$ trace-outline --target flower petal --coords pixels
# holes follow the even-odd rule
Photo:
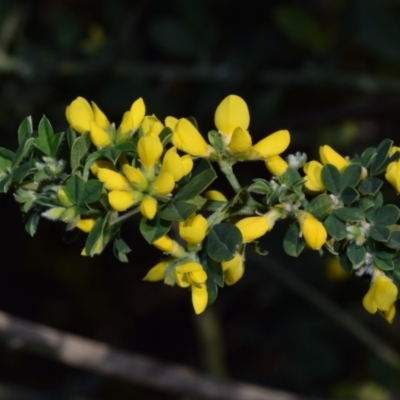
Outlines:
[[[153,198],[150,196],[145,196],[142,201],[140,205],[140,211],[143,216],[148,219],[151,220],[153,219],[156,213],[157,209],[157,201]]]
[[[156,281],[163,280],[165,276],[165,270],[167,265],[166,262],[161,262],[157,264],[152,268],[151,268],[143,279],[145,281]]]
[[[133,122],[133,130],[137,130],[138,128],[142,122],[145,115],[146,107],[145,109],[145,104],[142,98],[138,98],[131,106],[130,110]]]
[[[90,121],[94,119],[94,114],[92,109],[90,105],[87,100],[81,97],[77,97],[66,109],[66,118],[70,125],[75,131],[79,133],[83,133],[90,130]]]
[[[104,187],[108,190],[126,190],[130,188],[128,180],[122,175],[117,172],[111,170],[106,168],[98,168],[97,176],[100,181],[105,183]]]
[[[93,120],[91,121],[90,122],[90,137],[92,142],[97,148],[101,148],[107,146],[112,143],[112,142],[107,132],[102,129],[97,123],[97,122]]]
[[[197,315],[202,313],[205,309],[208,303],[208,292],[205,284],[203,284],[198,286],[194,285],[191,285],[192,298],[192,302],[195,312]]]
[[[138,154],[140,159],[142,163],[147,169],[151,167],[158,161],[162,154],[163,150],[163,145],[158,137],[144,136],[139,139],[138,146]]]
[[[280,130],[268,136],[252,146],[252,149],[256,154],[255,158],[260,158],[265,159],[280,154],[286,150],[290,143],[290,133],[286,130]]]
[[[96,104],[92,100],[92,108],[94,116],[94,119],[99,126],[100,128],[105,129],[108,127],[109,123],[109,122],[106,116],[105,115]]]

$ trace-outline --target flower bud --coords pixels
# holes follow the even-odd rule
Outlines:
[[[143,196],[141,192],[137,191],[113,190],[108,194],[108,200],[110,205],[113,209],[117,211],[122,212],[126,210],[135,204],[140,202]]]
[[[197,244],[203,241],[206,235],[208,228],[208,223],[206,219],[200,214],[193,214],[188,220],[183,222],[179,222],[179,233],[180,237],[188,243],[193,244]]]
[[[96,221],[96,219],[92,218],[84,218],[86,219],[81,219],[77,222],[76,227],[82,231],[86,233],[89,233],[92,229]]]
[[[307,244],[311,249],[315,250],[319,250],[325,243],[327,239],[327,232],[323,224],[319,221],[312,215],[306,212],[305,212],[300,216],[299,220],[304,239]]]
[[[140,205],[140,211],[143,216],[148,219],[151,220],[153,219],[156,213],[157,209],[157,201],[153,198],[150,196],[145,196],[142,201]]]
[[[328,163],[334,165],[340,172],[350,164],[349,161],[340,155],[328,145],[323,145],[325,146],[321,146],[319,150],[321,162],[324,164]]]
[[[251,149],[253,153],[252,159],[266,159],[275,155],[279,155],[286,150],[290,143],[290,133],[286,130],[280,130],[268,136],[257,143],[253,145]]]
[[[143,279],[145,281],[156,281],[163,280],[165,276],[165,271],[167,264],[166,262],[161,262],[157,264],[152,268],[151,268]]]
[[[170,194],[173,190],[175,186],[175,181],[173,175],[169,172],[161,172],[158,177],[154,180],[153,185],[153,190],[156,194],[165,195]]]
[[[287,162],[281,157],[279,155],[275,155],[265,160],[265,164],[267,168],[272,175],[280,177],[279,176],[281,175],[286,171],[289,166]]]
[[[144,166],[148,169],[152,167],[159,159],[162,155],[163,149],[162,143],[158,137],[144,136],[139,139],[138,146],[138,154],[141,161]]]
[[[224,273],[225,281],[226,285],[232,285],[238,281],[243,276],[244,270],[244,264],[242,255],[240,253],[236,253],[232,260],[226,261],[221,262],[222,268]]]
[[[87,100],[81,97],[77,97],[66,109],[66,118],[71,127],[78,133],[83,133],[90,130],[90,121],[94,119],[94,114],[92,109],[90,105]]]
[[[102,129],[97,123],[97,122],[93,120],[91,121],[90,122],[90,137],[92,142],[97,148],[101,148],[107,146],[112,143],[112,142],[107,132]]]
[[[230,140],[229,147],[230,151],[234,154],[242,153],[248,151],[251,147],[252,143],[252,139],[249,133],[240,127],[237,127],[234,131],[232,135],[231,142]]]

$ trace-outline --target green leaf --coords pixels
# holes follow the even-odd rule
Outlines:
[[[344,203],[345,205],[349,205],[351,204],[359,198],[359,194],[356,189],[355,189],[352,187],[347,187],[341,192],[340,197],[340,198]]]
[[[342,240],[342,239],[346,238],[347,234],[346,226],[336,217],[333,215],[329,215],[324,222],[324,225],[326,229],[330,236],[331,236],[336,240]]]
[[[394,261],[389,259],[385,259],[380,257],[376,254],[373,254],[373,261],[375,266],[380,269],[385,271],[389,271],[394,269]]]
[[[300,228],[297,223],[293,223],[288,230],[285,236],[283,243],[283,248],[287,254],[294,257],[298,257],[303,250],[305,245],[304,240],[300,236]]]
[[[344,170],[341,175],[341,179],[340,183],[341,191],[349,187],[353,187],[352,188],[356,187],[361,178],[362,172],[362,168],[360,164],[349,164]]]
[[[221,154],[223,154],[225,150],[224,147],[222,140],[221,135],[218,131],[214,130],[212,130],[208,132],[208,138],[211,145]]]
[[[12,169],[16,168],[25,157],[28,156],[34,141],[34,138],[30,138],[23,142],[21,143],[17,150],[12,163]]]
[[[20,144],[24,142],[30,138],[33,132],[32,117],[30,116],[24,119],[21,123],[18,129],[18,143]]]
[[[118,239],[115,239],[114,244],[117,250],[122,253],[126,254],[130,252],[131,252],[131,250],[130,248],[124,240],[120,238],[116,238]]]
[[[143,217],[141,219],[139,227],[141,233],[144,238],[147,242],[151,244],[156,240],[160,238],[169,232],[170,228],[171,228],[172,222],[167,220],[162,219],[158,212],[153,219],[149,220]]]
[[[84,195],[85,189],[85,184],[83,180],[78,176],[77,175],[73,175],[68,178],[66,182],[65,189],[67,195],[70,201],[74,204],[79,205]]]
[[[395,224],[398,220],[400,216],[400,210],[394,205],[386,205],[382,207],[377,209],[374,218],[373,222],[377,224],[387,226]]]
[[[12,177],[14,182],[20,182],[35,168],[35,164],[34,160],[30,160],[15,168],[12,172]]]
[[[362,181],[360,185],[358,187],[358,191],[363,194],[370,195],[375,195],[381,187],[383,183],[381,179],[373,177],[369,177]]]
[[[70,127],[68,127],[65,133],[66,135],[68,146],[71,150],[73,144],[76,139],[77,135],[75,131]]]
[[[344,271],[351,273],[353,270],[353,265],[351,261],[349,259],[346,253],[342,253],[340,256],[340,263]]]
[[[373,175],[377,175],[384,171],[386,167],[386,162],[389,156],[389,153],[393,143],[393,141],[388,139],[386,139],[381,142],[377,148],[375,157],[373,158],[370,169],[370,173],[373,177]]]
[[[371,237],[375,240],[381,242],[386,242],[390,239],[391,233],[389,229],[387,227],[383,226],[378,226],[372,225],[370,229],[370,237]]]
[[[88,180],[85,184],[84,188],[84,192],[82,198],[80,199],[80,203],[85,204],[90,204],[95,202],[99,200],[101,196],[103,189],[104,183],[97,180]]]
[[[306,210],[307,211],[313,215],[318,219],[322,219],[332,211],[333,207],[333,201],[329,195],[325,194],[320,194],[310,201],[311,202],[307,205]]]
[[[169,141],[173,133],[171,129],[172,128],[166,127],[160,132],[159,137],[159,138],[163,145],[165,148],[165,146]]]
[[[70,157],[71,169],[73,170],[80,165],[80,162],[84,156],[85,156],[89,149],[91,145],[90,136],[86,133],[84,133],[76,138],[72,145],[71,152],[71,159]]]
[[[340,192],[341,176],[339,171],[334,165],[330,164],[325,164],[322,169],[321,174],[321,178],[324,185],[328,190],[334,194],[338,195]]]
[[[206,169],[200,170],[200,172],[196,174],[196,170],[193,174],[191,180],[178,191],[175,196],[175,201],[189,200],[192,199],[201,193],[215,180],[217,176],[214,170],[211,166],[207,160],[206,162],[208,167]]]
[[[372,147],[370,147],[363,151],[363,152],[361,156],[361,162],[362,166],[366,168],[369,167],[370,164],[372,160],[372,158],[375,154],[376,153],[376,149]]]
[[[12,182],[12,175],[10,174],[8,175],[7,175],[1,179],[0,180],[0,193],[6,193],[8,190]]]
[[[358,208],[346,207],[347,208],[344,207],[333,210],[333,214],[341,220],[344,221],[362,221],[365,219],[365,215],[363,211]]]
[[[102,217],[98,217],[92,229],[89,233],[85,244],[85,250],[87,255],[91,257],[93,257],[94,254],[96,250],[96,245],[103,235],[104,230],[106,223],[106,218]]]
[[[53,156],[53,143],[54,133],[51,125],[48,119],[44,115],[39,123],[38,132],[38,137],[34,141],[35,146],[45,154],[48,156]]]
[[[227,261],[232,259],[242,244],[242,236],[239,229],[235,225],[227,223],[220,223],[212,227],[209,232],[206,239],[206,250],[209,257],[217,262]]]
[[[211,279],[207,279],[206,283],[206,287],[208,292],[208,305],[210,305],[214,303],[217,297],[218,293],[218,288],[216,284]]]
[[[272,191],[268,182],[262,179],[255,179],[253,184],[250,185],[247,190],[249,191],[247,192],[262,194],[270,194]]]
[[[400,250],[400,231],[393,231],[391,234],[389,241],[385,244],[388,247],[392,249],[395,249]]]
[[[160,214],[161,218],[171,221],[183,221],[187,220],[190,216],[192,214],[197,210],[197,206],[195,204],[189,203],[182,201],[176,201],[178,202],[170,203],[164,207],[160,208]]]
[[[375,203],[370,199],[363,197],[365,198],[360,198],[357,202],[357,208],[359,208],[364,211],[365,211],[373,207]]]
[[[296,169],[288,167],[285,171],[280,177],[279,179],[281,183],[284,183],[288,185],[288,186],[292,186],[300,181],[304,180],[303,179],[300,175]]]
[[[207,275],[207,281],[213,282],[222,288],[224,285],[224,276],[222,267],[221,263],[214,260],[207,255],[207,252],[204,248],[199,254],[199,259]]]
[[[361,264],[364,260],[366,253],[364,246],[358,246],[353,242],[348,245],[347,248],[346,252],[349,259],[351,261],[354,266]]]
[[[25,223],[25,229],[32,238],[35,234],[37,230],[38,224],[40,219],[40,215],[39,213],[35,211],[31,211],[27,216]]]

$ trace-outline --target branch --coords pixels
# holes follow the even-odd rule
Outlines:
[[[314,397],[302,397],[282,391],[268,389],[253,385],[232,381],[213,378],[204,374],[200,374],[187,366],[168,364],[159,361],[142,355],[126,352],[112,347],[105,344],[57,330],[46,326],[16,318],[0,311],[0,340],[4,341],[12,348],[21,349],[54,359],[70,366],[92,371],[126,381],[155,389],[176,393],[198,396],[205,399],[237,400],[318,400]]]

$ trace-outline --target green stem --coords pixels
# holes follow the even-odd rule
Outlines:
[[[139,207],[138,207],[134,209],[121,216],[117,218],[112,222],[110,223],[110,227],[117,224],[121,224],[130,218],[134,215],[140,212]]]
[[[222,172],[224,173],[235,192],[238,193],[242,188],[236,177],[234,173],[233,174],[232,164],[228,162],[225,160],[219,160],[219,165],[221,169]]]

